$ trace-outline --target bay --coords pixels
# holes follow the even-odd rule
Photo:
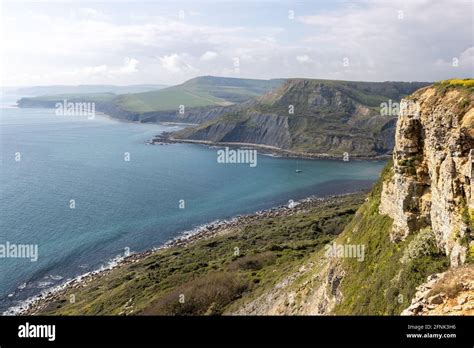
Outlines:
[[[118,121],[105,116],[96,116],[92,121],[84,117],[56,116],[53,109],[22,109],[3,106],[0,110],[0,242],[38,245],[38,259],[34,262],[26,258],[0,258],[0,312],[40,292],[69,278],[96,269],[114,257],[128,251],[142,251],[158,246],[188,230],[209,222],[276,206],[312,195],[324,196],[349,192],[370,187],[385,164],[381,161],[352,161],[283,159],[259,154],[257,166],[252,167],[247,164],[222,164],[217,161],[217,149],[192,144],[146,145],[146,141],[160,132],[178,130],[179,126],[127,123]],[[126,161],[127,153],[131,161]]]

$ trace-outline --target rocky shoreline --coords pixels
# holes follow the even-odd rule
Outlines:
[[[343,160],[343,156],[336,156],[324,153],[317,153],[299,152],[283,149],[273,146],[258,144],[245,143],[227,142],[215,142],[203,140],[181,139],[172,138],[172,133],[168,132],[163,132],[153,138],[147,143],[151,145],[165,145],[179,143],[187,143],[207,146],[210,147],[226,147],[243,148],[261,150],[265,151],[261,154],[271,155],[277,157],[301,159],[318,159],[339,160]],[[349,154],[348,160],[363,160],[376,161],[391,159],[391,154],[376,156],[366,156],[356,155],[352,156]]]
[[[68,280],[62,284],[44,291],[40,294],[23,302],[21,305],[11,308],[3,313],[3,315],[34,315],[39,313],[48,308],[49,303],[67,300],[65,294],[70,290],[85,287],[91,282],[100,278],[105,277],[117,267],[124,267],[131,264],[136,263],[164,249],[185,246],[199,240],[207,239],[217,235],[227,233],[238,227],[242,227],[251,224],[260,219],[278,217],[283,217],[295,214],[317,206],[323,202],[327,203],[332,201],[336,202],[338,198],[346,196],[360,194],[362,191],[357,192],[330,196],[322,198],[321,197],[311,196],[298,201],[291,201],[286,205],[271,208],[246,215],[238,215],[230,219],[222,220],[217,220],[186,232],[159,247],[139,253],[132,253],[127,256],[119,256],[106,266],[99,269]]]

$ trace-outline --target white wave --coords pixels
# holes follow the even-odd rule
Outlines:
[[[88,277],[114,268],[120,264],[126,258],[123,254],[119,254],[106,262],[98,268],[94,270],[69,279],[60,284],[49,287],[54,283],[50,282],[38,282],[38,288],[44,289],[40,293],[20,302],[16,305],[10,307],[1,314],[3,315],[19,315],[33,305],[38,301],[48,295],[51,295],[61,291],[68,287],[71,283],[75,282],[79,282]],[[28,284],[24,283],[17,288],[19,289],[25,289]],[[135,254],[131,251],[130,256]]]

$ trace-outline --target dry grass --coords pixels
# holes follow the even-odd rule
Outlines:
[[[266,266],[274,263],[277,259],[276,254],[270,251],[265,252],[251,255],[247,255],[237,259],[229,265],[229,270],[235,271],[236,270],[258,270]]]
[[[221,314],[225,306],[241,296],[244,291],[248,289],[249,283],[237,274],[233,273],[215,272],[188,282],[176,288],[157,300],[145,311],[141,314],[148,315],[217,315]]]
[[[429,295],[432,296],[437,294],[442,293],[446,294],[451,299],[456,297],[461,291],[465,290],[466,284],[474,281],[474,266],[470,265],[460,267],[451,269],[447,271],[443,278],[437,281],[434,285]]]

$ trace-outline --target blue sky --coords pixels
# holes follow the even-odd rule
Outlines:
[[[472,77],[474,68],[474,51],[473,2],[469,0],[321,1],[68,1],[3,1],[1,19],[1,76],[3,85],[90,84],[122,84],[154,83],[175,84],[199,75],[211,75],[256,78],[298,77],[377,81],[393,80],[416,81],[431,81],[455,77]]]

